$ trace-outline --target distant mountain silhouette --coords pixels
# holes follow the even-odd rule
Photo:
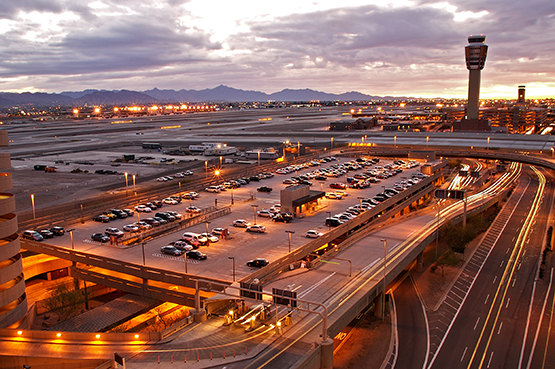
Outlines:
[[[313,100],[326,101],[332,101],[336,100],[349,101],[361,100],[363,101],[383,99],[382,97],[367,95],[354,91],[338,94],[333,94],[307,89],[286,89],[270,94],[258,91],[236,89],[223,85],[211,89],[197,90],[161,90],[156,88],[144,91],[115,90],[111,91],[91,89],[80,91],[66,91],[59,94],[35,93],[0,93],[0,107],[31,105],[37,107],[43,107],[60,105],[69,107],[83,105],[110,105],[162,103],[213,102],[259,102],[270,101],[305,102]]]

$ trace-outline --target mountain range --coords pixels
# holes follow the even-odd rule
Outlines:
[[[144,91],[116,90],[98,90],[90,89],[82,91],[68,91],[60,93],[14,93],[0,92],[0,107],[5,108],[16,106],[28,106],[41,107],[64,106],[69,107],[87,105],[123,105],[161,103],[185,103],[192,102],[197,103],[204,102],[208,103],[223,102],[264,102],[268,101],[305,102],[313,100],[326,101],[364,101],[386,99],[394,99],[390,97],[381,97],[368,95],[353,91],[340,94],[334,94],[308,89],[286,89],[270,94],[258,91],[236,89],[221,85],[211,89],[197,90],[161,90],[156,88]]]

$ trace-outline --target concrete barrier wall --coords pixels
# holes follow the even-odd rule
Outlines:
[[[11,173],[0,173],[0,191],[5,192],[3,191],[8,191],[13,189],[13,179]]]
[[[8,263],[10,264],[0,268],[0,285],[4,284],[11,280],[16,276],[20,274],[22,269],[22,263],[20,254],[18,254],[12,258],[7,259],[1,264]]]
[[[124,333],[100,333],[64,332],[48,331],[26,330],[0,329],[0,336],[8,338],[34,340],[44,340],[53,343],[65,341],[71,341],[85,343],[93,345],[98,344],[98,345],[112,342],[134,344],[142,344],[152,342],[160,341],[160,332]]]
[[[11,213],[3,215],[0,219],[0,239],[9,237],[10,236],[17,233],[18,228],[17,217],[15,214]]]

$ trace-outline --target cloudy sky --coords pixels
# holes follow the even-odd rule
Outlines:
[[[3,0],[0,9],[0,91],[62,92],[89,89],[206,89],[222,84],[235,88],[272,93],[286,88],[301,89],[308,88],[331,93],[354,91],[375,95],[438,97],[466,97],[468,73],[464,63],[464,49],[469,34],[487,34],[488,58],[482,76],[482,97],[516,98],[517,86],[525,83],[527,97],[555,97],[555,2],[546,0],[341,0],[283,0],[277,1],[249,0]]]

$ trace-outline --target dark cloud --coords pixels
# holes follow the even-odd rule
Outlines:
[[[0,19],[17,22],[17,26],[0,34],[0,74],[8,80],[0,80],[0,88],[34,87],[50,91],[57,90],[94,88],[209,88],[223,83],[234,87],[272,92],[285,88],[312,88],[332,92],[340,92],[357,89],[366,93],[407,94],[447,93],[466,89],[467,73],[464,63],[464,46],[470,33],[485,33],[490,49],[481,84],[485,87],[500,84],[510,85],[534,81],[555,82],[552,61],[555,50],[555,3],[535,0],[525,2],[514,0],[453,0],[448,4],[457,7],[456,16],[449,7],[437,7],[438,1],[419,1],[412,8],[367,6],[325,10],[261,20],[241,21],[250,28],[248,33],[235,32],[222,44],[211,39],[211,33],[179,19],[184,16],[195,17],[186,6],[188,1],[171,0],[158,3],[146,0],[101,0],[107,7],[90,7],[89,3],[73,0],[9,0],[2,3]],[[20,20],[20,13],[36,12],[62,15],[75,14],[77,19],[68,16],[50,29],[42,29],[38,22]],[[460,15],[489,12],[481,17],[457,21]],[[10,78],[20,78],[19,82],[11,82]]]

